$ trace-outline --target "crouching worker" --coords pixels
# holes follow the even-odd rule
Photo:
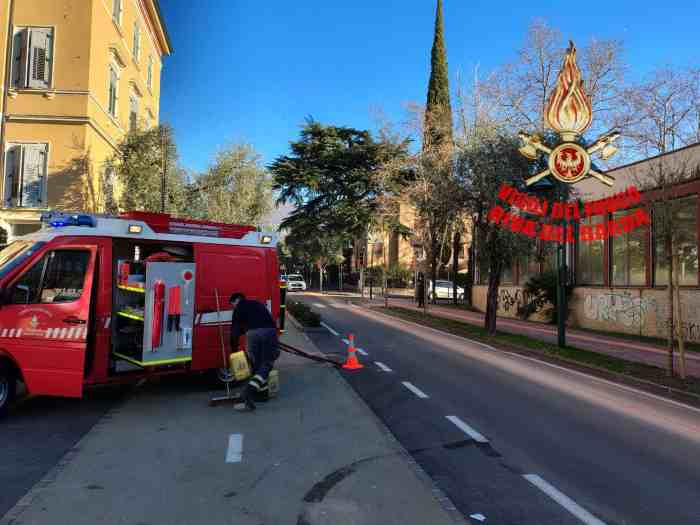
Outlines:
[[[274,321],[266,306],[258,301],[246,299],[244,293],[236,292],[231,295],[229,301],[233,307],[231,331],[231,351],[237,351],[240,335],[245,331],[248,349],[251,360],[252,376],[242,394],[240,403],[234,404],[235,409],[243,411],[248,410],[255,410],[255,401],[267,401],[269,397],[268,378],[276,360],[280,354],[278,346],[277,329]]]

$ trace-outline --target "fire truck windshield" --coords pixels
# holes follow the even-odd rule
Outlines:
[[[28,258],[40,248],[45,242],[37,242],[23,241],[19,240],[12,243],[0,251],[0,278],[2,278],[18,265]]]

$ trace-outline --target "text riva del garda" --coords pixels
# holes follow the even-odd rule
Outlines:
[[[575,239],[573,222],[595,216],[603,216],[638,205],[642,197],[636,187],[632,186],[617,194],[600,200],[585,202],[550,202],[519,191],[513,187],[504,183],[498,193],[498,199],[510,206],[509,210],[498,204],[488,211],[488,221],[513,232],[546,241],[573,243]],[[586,242],[603,240],[608,237],[616,237],[650,223],[650,218],[644,209],[638,208],[628,214],[599,224],[589,225],[583,224],[579,226],[579,239]],[[543,220],[566,221],[567,226],[541,221]],[[541,217],[539,219],[528,218],[520,213]]]

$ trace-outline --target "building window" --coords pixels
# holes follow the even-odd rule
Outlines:
[[[118,86],[118,75],[116,67],[113,65],[109,65],[109,76],[108,99],[108,110],[111,115],[116,118],[117,114]]]
[[[11,81],[13,87],[20,89],[49,89],[51,85],[53,47],[53,29],[41,27],[25,27],[16,29],[13,38],[13,53]]]
[[[104,206],[106,212],[114,212],[116,207],[115,190],[115,183],[116,173],[115,168],[111,165],[107,165],[104,170],[103,177],[103,184]]]
[[[133,32],[133,55],[136,62],[138,62],[140,58],[140,26],[139,22],[135,22]]]
[[[612,284],[620,286],[639,286],[646,285],[646,261],[648,228],[644,226],[610,239],[612,244],[610,267]],[[625,210],[613,213],[613,219],[617,219],[635,212],[635,210]]]
[[[148,60],[147,73],[147,86],[150,91],[152,89],[153,71],[153,59],[152,55],[150,55]]]
[[[698,286],[698,195],[670,201],[666,204],[657,204],[653,210],[654,238],[654,283],[658,286],[668,285],[668,274],[670,259],[666,242],[663,215],[664,210],[663,206],[668,206],[667,210],[671,215],[670,226],[673,230],[676,247],[679,254],[678,267],[678,281],[680,285]]]
[[[583,285],[601,285],[605,284],[603,263],[604,245],[604,240],[588,240],[584,241],[579,238],[578,245],[577,277],[577,283]],[[605,218],[600,215],[581,220],[581,225],[590,225],[594,227],[598,224],[604,224]]]
[[[113,0],[112,9],[112,19],[117,25],[121,25],[122,7],[122,0]]]
[[[132,131],[137,129],[138,119],[138,100],[136,96],[132,94],[129,101],[129,130]]]
[[[503,284],[514,284],[513,266],[509,261],[504,263],[501,274],[501,278],[500,283]]]
[[[524,286],[530,278],[539,274],[539,262],[535,254],[530,254],[528,255],[522,255],[518,257],[518,285]]]
[[[5,161],[4,201],[6,207],[45,208],[47,196],[47,170],[48,144],[10,144],[6,150]]]

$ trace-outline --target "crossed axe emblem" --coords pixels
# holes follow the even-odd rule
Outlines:
[[[587,149],[580,148],[586,152],[589,156],[601,150],[601,158],[606,160],[616,153],[617,148],[614,144],[621,134],[615,130],[602,135]],[[519,136],[523,143],[523,147],[519,149],[523,155],[532,160],[537,157],[537,150],[541,151],[548,155],[552,154],[553,150],[543,144],[540,137],[535,134],[531,135],[520,131]],[[589,168],[588,173],[608,186],[612,186],[614,182],[614,178]],[[548,167],[547,169],[526,179],[525,182],[528,187],[552,173]],[[574,142],[570,144],[577,146]]]

